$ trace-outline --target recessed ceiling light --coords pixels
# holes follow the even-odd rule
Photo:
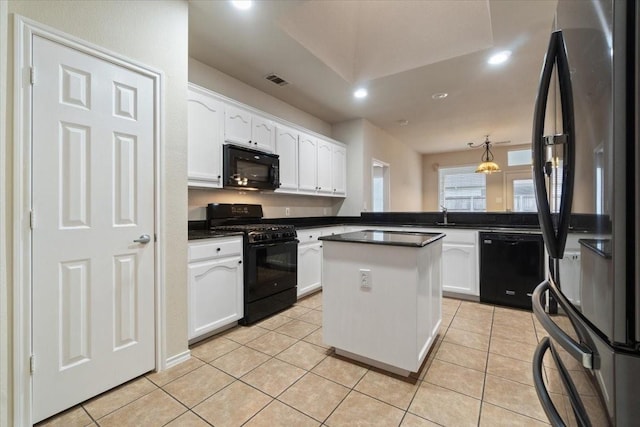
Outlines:
[[[508,60],[511,55],[511,51],[507,50],[496,53],[489,58],[487,62],[492,65],[495,65],[503,63]]]
[[[241,10],[247,10],[251,8],[252,6],[252,0],[232,0],[231,2],[234,7]]]
[[[432,95],[432,99],[438,100],[446,98],[448,95],[448,93],[436,93]]]
[[[359,98],[359,99],[367,97],[368,93],[366,89],[364,88],[358,88],[358,89],[354,91],[353,95],[355,98]]]

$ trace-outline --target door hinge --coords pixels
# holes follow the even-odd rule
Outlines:
[[[29,75],[30,80],[30,84],[33,85],[35,84],[36,78],[36,74],[35,67],[30,67],[30,77]]]
[[[30,227],[32,230],[35,228],[35,215],[34,211],[30,211],[29,215],[29,219]]]
[[[29,362],[30,368],[30,372],[32,375],[35,371],[35,355],[31,355],[30,358]]]

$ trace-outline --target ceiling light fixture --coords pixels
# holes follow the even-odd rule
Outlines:
[[[252,0],[232,0],[231,3],[234,7],[240,10],[247,10],[251,8],[253,3]]]
[[[496,53],[489,58],[487,62],[492,65],[496,65],[501,64],[507,61],[511,55],[511,51],[507,50]]]
[[[366,89],[364,88],[358,88],[358,89],[354,91],[353,96],[356,98],[361,99],[367,97],[368,93]]]
[[[446,98],[448,95],[448,93],[436,93],[432,95],[432,99],[436,100],[440,100]]]
[[[477,168],[475,172],[478,173],[490,174],[494,172],[501,172],[499,165],[493,161],[494,157],[490,149],[491,144],[489,140],[488,135],[486,135],[485,140],[482,144],[478,146],[474,146],[473,143],[468,143],[468,146],[472,148],[476,148],[480,146],[484,146],[485,150],[482,156],[481,161]]]

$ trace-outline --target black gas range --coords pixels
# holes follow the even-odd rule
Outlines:
[[[207,209],[207,224],[212,231],[225,231],[242,232],[244,236],[244,316],[238,323],[248,325],[293,305],[297,298],[297,235],[294,225],[262,223],[263,211],[261,205],[241,204],[208,204]]]

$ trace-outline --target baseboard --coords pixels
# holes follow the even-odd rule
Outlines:
[[[464,300],[470,301],[479,302],[480,300],[479,296],[470,295],[466,294],[447,291],[443,291],[443,297],[445,297]]]
[[[169,369],[170,368],[186,361],[190,359],[191,356],[190,351],[191,350],[187,350],[182,353],[172,356],[166,359],[165,364],[165,369]]]

